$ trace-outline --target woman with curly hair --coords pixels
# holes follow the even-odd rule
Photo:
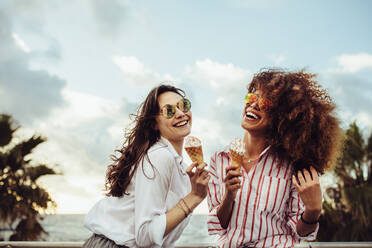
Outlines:
[[[336,159],[340,143],[341,131],[338,120],[334,115],[335,106],[326,91],[319,86],[315,79],[315,75],[303,71],[295,72],[289,72],[268,69],[256,74],[248,87],[248,91],[245,101],[241,125],[244,130],[244,154],[241,169],[231,163],[229,148],[215,153],[211,158],[210,169],[211,179],[209,183],[208,203],[210,212],[208,219],[208,230],[210,234],[219,234],[218,244],[224,247],[291,247],[302,240],[311,240],[315,239],[319,224],[318,219],[320,215],[322,206],[322,199],[318,176],[331,166]]]
[[[114,163],[107,168],[106,182],[107,196],[94,205],[85,218],[85,226],[94,233],[85,243],[83,247],[89,248],[148,247],[173,247],[189,221],[191,212],[206,197],[208,181],[210,177],[205,169],[206,163],[199,164],[194,163],[187,167],[182,156],[184,138],[190,133],[192,124],[191,103],[185,96],[184,91],[175,87],[167,85],[160,85],[152,90],[138,109],[133,128],[127,131],[125,140],[119,157],[114,157]]]

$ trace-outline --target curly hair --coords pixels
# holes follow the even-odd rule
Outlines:
[[[335,105],[325,89],[322,89],[315,79],[315,74],[308,73],[303,70],[296,72],[288,72],[278,69],[265,69],[255,74],[248,88],[249,93],[260,89],[264,97],[271,100],[273,107],[268,110],[269,122],[265,137],[271,146],[271,150],[280,158],[286,160],[292,164],[295,171],[301,170],[312,165],[318,172],[323,173],[333,166],[340,150],[342,134],[338,119],[334,114]]]
[[[130,129],[126,129],[124,142],[122,148],[115,151],[120,153],[119,157],[112,155],[111,158],[115,162],[107,167],[105,187],[107,191],[106,195],[111,196],[120,197],[124,195],[127,195],[126,190],[141,160],[146,157],[151,164],[147,155],[146,156],[148,149],[160,139],[160,133],[156,126],[156,117],[160,110],[158,103],[158,99],[161,94],[167,92],[174,92],[185,98],[184,90],[168,85],[161,85],[152,89],[145,100],[137,109],[137,114],[132,114],[135,118],[133,121],[134,127]]]

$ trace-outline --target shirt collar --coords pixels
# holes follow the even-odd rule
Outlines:
[[[182,155],[182,156],[178,154],[173,146],[165,137],[161,136],[158,142],[158,143],[164,147],[168,147],[167,148],[174,157],[177,164],[177,166],[183,174],[186,174],[187,165],[184,163],[183,154]]]
[[[259,158],[260,158],[269,151],[269,150],[271,146],[272,145],[269,145],[260,153]],[[226,148],[220,153],[224,153],[229,156],[230,152],[229,150],[229,146],[224,147]]]

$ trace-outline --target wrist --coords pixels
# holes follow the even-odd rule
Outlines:
[[[235,198],[234,194],[228,191],[227,191],[225,195],[224,196],[224,200],[230,202],[234,202]]]
[[[187,196],[183,198],[185,202],[186,202],[191,210],[194,210],[204,199],[204,198],[192,192],[190,192]]]
[[[305,209],[305,210],[301,215],[301,220],[306,224],[315,224],[319,221],[320,213],[321,215],[321,210],[311,210]]]

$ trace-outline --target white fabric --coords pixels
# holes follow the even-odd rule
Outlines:
[[[140,163],[135,173],[127,190],[129,194],[122,197],[105,197],[97,203],[94,206],[85,217],[85,225],[88,229],[97,234],[101,234],[112,240],[119,245],[125,245],[131,247],[174,247],[174,244],[180,236],[190,219],[190,215],[184,220],[163,239],[166,226],[166,212],[176,205],[179,200],[187,195],[191,190],[191,186],[189,178],[186,172],[188,166],[183,162],[183,157],[178,155],[169,141],[162,137],[157,143],[150,148],[147,154],[151,164],[146,157]]]

